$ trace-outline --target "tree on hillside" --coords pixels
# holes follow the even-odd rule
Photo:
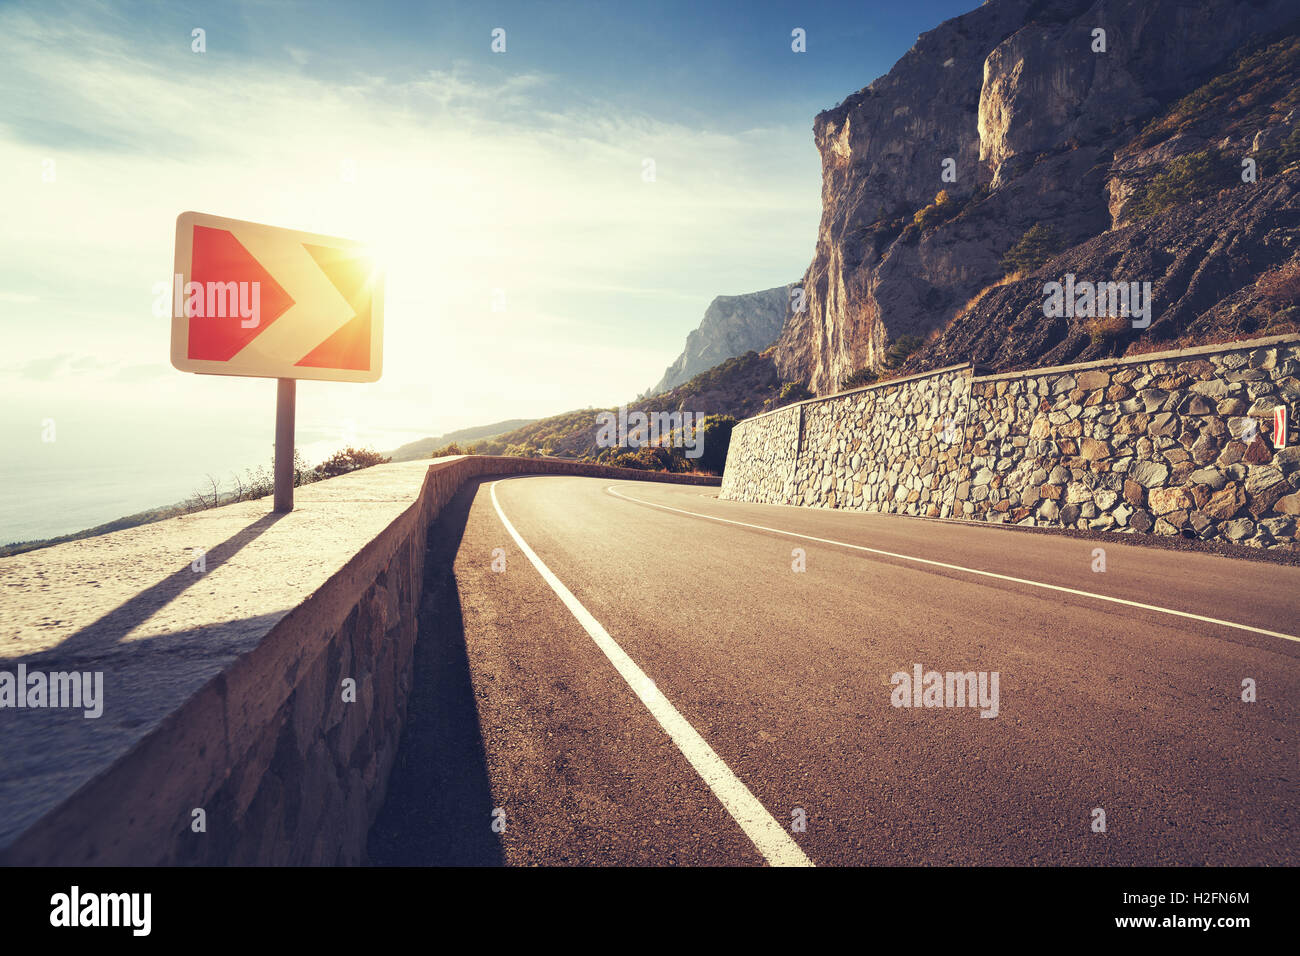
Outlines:
[[[788,382],[781,389],[778,395],[777,405],[783,405],[803,401],[813,397],[813,393],[801,382]]]
[[[721,474],[724,470],[732,432],[737,421],[732,415],[707,415],[704,419],[700,438],[702,442],[701,455],[693,460],[694,468],[700,471],[706,471]]]
[[[317,466],[316,470],[321,478],[331,478],[374,465],[390,463],[391,459],[369,448],[359,449],[351,446],[336,452],[328,459]]]
[[[899,367],[908,357],[919,349],[924,343],[919,336],[905,334],[896,339],[887,352],[884,363],[888,368],[893,369]]]
[[[1061,251],[1065,245],[1065,239],[1055,227],[1049,224],[1038,223],[1025,232],[1020,239],[1004,256],[1001,263],[1005,274],[1026,273],[1034,271]]]
[[[879,378],[878,373],[869,367],[865,366],[854,371],[840,383],[840,390],[848,390],[868,385],[873,383]]]

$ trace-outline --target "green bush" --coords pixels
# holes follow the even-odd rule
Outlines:
[[[812,393],[802,382],[788,382],[783,386],[778,394],[778,404],[788,404],[806,400],[813,397]]]
[[[732,432],[737,421],[732,415],[707,415],[703,423],[701,455],[694,459],[686,459],[692,463],[695,470],[721,474],[724,469]]]
[[[874,383],[879,377],[878,373],[869,367],[863,367],[858,369],[845,378],[840,384],[841,391],[860,387]]]
[[[1089,335],[1091,344],[1098,345],[1110,340],[1119,338],[1130,326],[1129,320],[1123,316],[1103,315],[1090,318],[1084,323],[1084,329]]]
[[[385,457],[371,449],[358,449],[350,446],[337,452],[315,468],[321,478],[331,478],[363,468],[391,462],[391,458]]]
[[[1261,151],[1257,156],[1258,175],[1274,175],[1283,171],[1292,165],[1300,161],[1300,125],[1297,125],[1286,138],[1275,148]]]
[[[1001,261],[1004,274],[1026,273],[1034,271],[1061,251],[1065,246],[1065,240],[1061,233],[1053,226],[1039,223],[1027,230],[1017,242],[1005,255]]]
[[[435,449],[431,454],[430,458],[436,458],[450,456],[456,456],[465,454],[457,443],[453,442],[439,449]]]
[[[225,490],[221,482],[209,475],[207,486],[191,495],[184,507],[188,510],[200,510],[238,501],[249,501],[272,495],[274,488],[274,458],[271,465],[246,469],[244,477],[232,472],[230,490]],[[369,449],[360,449],[349,446],[332,454],[329,459],[314,467],[309,466],[301,451],[295,447],[293,459],[293,485],[297,487],[338,476],[373,465],[390,463],[391,459]]]
[[[1164,170],[1136,189],[1127,211],[1136,221],[1164,212],[1172,206],[1209,196],[1228,186],[1238,182],[1237,167],[1216,150],[1207,150],[1180,157],[1171,162]]]
[[[605,463],[617,467],[670,472],[681,472],[688,469],[683,452],[680,448],[671,448],[663,446],[644,446],[633,451],[623,451],[610,457]]]
[[[917,336],[905,334],[901,336],[892,344],[887,353],[885,359],[886,366],[892,369],[898,367],[924,344],[923,340]]]
[[[915,213],[913,217],[913,223],[919,230],[923,231],[936,225],[955,215],[960,209],[960,205],[953,200],[947,190],[941,190],[936,196],[933,202]]]
[[[916,240],[924,231],[940,224],[961,212],[962,204],[953,200],[947,190],[941,190],[936,196],[933,202],[915,212],[910,222],[903,221],[902,240],[907,243]]]

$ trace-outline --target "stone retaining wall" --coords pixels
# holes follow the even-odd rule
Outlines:
[[[1273,448],[1272,408],[1300,404],[1300,336],[1293,335],[1109,361],[980,377],[968,365],[811,401],[741,422],[734,431],[722,487],[722,498],[1085,529],[1189,535],[1265,547],[1294,547],[1300,502],[1300,452],[1294,420],[1285,449]]]
[[[466,480],[483,475],[551,474],[716,484],[716,478],[643,472],[568,461],[475,456],[381,466],[298,489],[298,509],[274,520],[265,514],[269,499],[233,505],[0,560],[0,618],[5,624],[1,669],[102,670],[105,684],[103,717],[87,721],[79,711],[0,710],[0,865],[351,864],[364,862],[367,833],[383,801],[406,710],[429,526]],[[191,574],[193,544],[207,547],[208,567]],[[355,701],[344,701],[343,680],[355,680]],[[203,810],[203,830],[195,830],[195,809]]]
[[[800,403],[746,422],[734,429],[721,496],[746,501],[762,501],[949,517],[956,483],[960,428],[969,404],[970,366],[966,365],[848,392],[829,400]]]

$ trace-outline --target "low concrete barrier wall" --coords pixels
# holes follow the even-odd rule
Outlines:
[[[364,862],[367,832],[383,800],[405,714],[429,526],[465,481],[484,475],[547,474],[718,484],[718,478],[643,472],[554,459],[462,457],[380,466],[298,489],[295,512],[269,516],[269,499],[227,506],[0,560],[0,677],[23,670],[27,682],[57,674],[101,675],[100,716],[86,717],[86,706],[50,708],[49,680],[39,706],[0,708],[0,863],[7,865],[352,864]]]

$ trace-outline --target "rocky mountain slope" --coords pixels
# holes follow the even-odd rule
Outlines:
[[[905,337],[918,344],[906,371],[970,360],[1005,368],[1103,357],[1193,341],[1294,329],[1287,266],[1297,258],[1297,92],[1300,88],[1300,0],[1198,0],[992,0],[922,36],[888,74],[816,118],[813,132],[823,164],[823,212],[814,260],[803,278],[807,310],[788,314],[774,355],[781,378],[805,380],[816,393],[829,393],[860,367],[880,368],[890,347]],[[1152,282],[1152,324],[1141,331],[1075,317],[1045,318],[1043,284],[1068,272],[1088,281]],[[1256,160],[1256,182],[1243,182],[1244,159]],[[1035,255],[1006,257],[1025,250],[1028,233]]]
[[[781,331],[788,307],[791,284],[757,292],[732,296],[722,295],[715,297],[708,307],[698,328],[689,333],[684,350],[675,362],[667,368],[663,377],[647,394],[654,395],[664,393],[728,359],[748,352],[764,350],[774,342]]]

